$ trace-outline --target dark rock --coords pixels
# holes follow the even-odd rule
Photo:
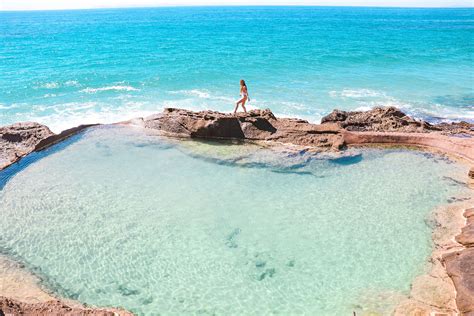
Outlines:
[[[121,295],[126,296],[137,295],[141,293],[137,290],[136,289],[132,289],[128,287],[127,286],[122,284],[118,287],[118,291],[119,291]]]
[[[0,127],[0,170],[13,163],[33,151],[39,142],[44,139],[54,135],[47,127],[38,123],[30,122],[24,122],[22,123],[17,123],[10,125]]]
[[[457,292],[456,298],[456,302],[459,310],[462,315],[472,315],[469,313],[474,313],[474,248],[468,248],[461,251],[454,252],[444,256],[443,259],[448,274],[452,279]]]
[[[322,118],[321,123],[336,122],[342,122],[346,120],[348,116],[348,112],[336,109],[326,116]]]
[[[349,131],[360,131],[389,132],[426,133],[435,131],[439,131],[443,134],[448,135],[461,135],[464,137],[474,137],[474,125],[466,122],[448,123],[442,123],[434,125],[421,120],[416,120],[408,116],[403,112],[397,108],[393,107],[381,107],[366,111],[348,111],[334,110],[328,115],[322,118],[321,124],[336,123],[341,127]]]
[[[470,135],[474,135],[474,124],[473,124],[463,121],[460,122],[444,123],[437,124],[436,127],[441,130],[444,132],[442,133],[454,135],[459,134],[459,135],[464,134],[468,136]]]
[[[437,130],[439,129],[423,121],[417,121],[407,115],[395,107],[381,107],[366,111],[350,111],[350,112],[335,110],[328,115],[322,118],[321,122],[322,124],[337,123],[343,128],[350,131],[378,131],[423,132]]]

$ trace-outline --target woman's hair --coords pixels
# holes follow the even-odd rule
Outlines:
[[[247,87],[245,82],[242,78],[242,80],[240,80],[240,85],[243,86]]]

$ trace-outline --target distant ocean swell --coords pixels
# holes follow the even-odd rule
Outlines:
[[[474,9],[404,9],[305,7],[213,7],[209,8],[174,8],[37,12],[0,12],[0,58],[6,62],[0,63],[0,125],[23,121],[36,121],[46,124],[56,131],[84,123],[108,123],[159,112],[165,107],[180,107],[196,110],[210,109],[231,113],[239,96],[239,80],[243,78],[248,82],[251,100],[247,109],[269,108],[278,116],[297,117],[316,122],[336,108],[343,110],[365,110],[378,106],[396,106],[413,116],[433,122],[459,120],[474,121],[474,61],[472,53],[472,30],[474,26]]]

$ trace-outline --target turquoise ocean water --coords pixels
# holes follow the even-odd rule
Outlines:
[[[474,119],[474,54],[474,9],[403,9],[308,7],[185,7],[171,8],[25,12],[0,12],[0,125],[26,120],[35,120],[49,125],[56,131],[85,122],[110,122],[160,111],[164,107],[176,106],[194,109],[214,109],[229,112],[238,96],[238,81],[242,78],[247,80],[251,97],[251,108],[270,108],[279,115],[303,117],[316,122],[333,108],[350,109],[366,109],[378,105],[395,105],[421,118],[432,120]]]

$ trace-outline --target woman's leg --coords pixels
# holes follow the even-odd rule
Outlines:
[[[237,112],[239,105],[240,104],[245,101],[243,100],[245,99],[243,99],[239,100],[236,104],[236,106],[234,110],[234,114]]]
[[[242,99],[242,106],[245,113],[247,113],[245,106],[247,99],[247,97],[246,97]]]

